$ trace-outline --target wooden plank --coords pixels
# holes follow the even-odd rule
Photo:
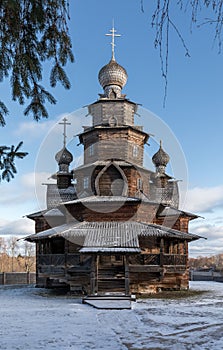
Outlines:
[[[162,267],[154,265],[129,265],[129,270],[130,274],[132,272],[139,272],[137,273],[144,272],[158,272],[162,271]]]

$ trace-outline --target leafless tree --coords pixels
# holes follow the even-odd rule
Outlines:
[[[154,46],[159,52],[161,67],[161,72],[165,83],[164,104],[165,104],[167,93],[169,55],[171,32],[177,36],[183,48],[184,52],[187,57],[190,57],[189,49],[182,34],[182,28],[176,20],[177,11],[182,11],[188,19],[189,23],[188,27],[191,32],[194,28],[198,29],[208,24],[211,30],[213,30],[213,42],[217,44],[219,53],[221,52],[222,44],[223,12],[223,0],[179,0],[175,1],[171,0],[155,0],[148,2],[145,0],[140,0],[141,6],[141,12],[148,12],[147,8],[145,11],[145,6],[150,6],[149,13],[151,20],[151,25],[155,32],[154,37]]]
[[[24,258],[25,270],[26,272],[30,272],[31,267],[34,265],[35,261],[35,249],[34,245],[26,241],[25,240],[24,247]]]
[[[11,236],[8,241],[8,246],[9,252],[11,259],[11,270],[13,273],[14,269],[14,261],[18,247],[18,237],[12,236]]]

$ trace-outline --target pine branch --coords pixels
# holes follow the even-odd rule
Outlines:
[[[73,62],[74,58],[72,51],[72,46],[67,23],[69,19],[69,0],[55,0],[33,1],[22,0],[18,1],[3,1],[0,6],[0,81],[3,81],[6,77],[10,78],[12,98],[20,104],[28,103],[24,113],[26,114],[33,114],[34,119],[38,120],[43,117],[47,117],[46,102],[56,103],[56,99],[50,93],[43,89],[39,96],[35,99],[32,95],[36,85],[40,85],[42,78],[43,63],[46,61],[53,62],[58,62],[59,67],[57,70],[57,82],[60,82],[66,89],[70,89],[70,82],[65,72],[61,67],[66,65],[68,61]],[[4,126],[4,109],[0,105],[0,124]],[[31,103],[28,102],[31,98]]]
[[[28,153],[20,151],[21,146],[22,148],[23,142],[19,142],[19,144],[15,147],[13,144],[11,147],[5,146],[0,146],[0,168],[1,172],[0,177],[0,183],[2,179],[8,182],[12,179],[14,178],[14,174],[18,173],[17,172],[15,161],[16,158],[23,159],[26,155],[27,157]]]
[[[63,88],[69,89],[70,87],[70,83],[68,78],[65,72],[61,66],[60,66],[58,62],[56,62],[56,63],[52,69],[51,72],[50,79],[50,83],[52,87],[55,87],[58,81],[65,87]]]
[[[5,126],[6,122],[5,124],[5,120],[4,116],[6,116],[10,113],[9,112],[6,106],[5,105],[1,100],[0,102],[0,124],[1,126]]]

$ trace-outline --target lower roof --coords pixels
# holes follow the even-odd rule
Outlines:
[[[140,252],[139,237],[145,236],[148,237],[155,237],[160,238],[165,237],[174,239],[192,241],[202,237],[189,233],[183,232],[159,225],[153,224],[147,224],[133,221],[121,222],[117,221],[109,222],[83,222],[75,222],[55,227],[35,234],[27,237],[25,239],[32,242],[57,237],[61,237],[80,246],[80,252],[86,253],[111,252],[109,253],[116,252],[135,253]]]

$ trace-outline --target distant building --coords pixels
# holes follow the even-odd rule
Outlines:
[[[143,167],[144,147],[150,137],[143,127],[134,124],[134,116],[137,110],[137,104],[129,100],[121,92],[127,80],[127,71],[116,62],[113,49],[111,60],[100,71],[98,76],[103,92],[98,100],[88,106],[88,111],[92,118],[92,126],[84,127],[79,139],[84,148],[84,164],[70,171],[69,167],[73,157],[65,146],[55,155],[59,170],[54,176],[56,185],[49,184],[47,190],[47,209],[27,216],[36,223],[36,233],[25,239],[36,243],[37,286],[50,288],[67,286],[71,291],[93,295],[114,292],[128,295],[132,293],[140,295],[167,289],[179,290],[188,288],[189,275],[188,268],[188,243],[200,237],[188,232],[188,223],[198,216],[179,209],[179,198],[178,183],[170,176],[166,174],[166,167],[170,157],[163,149],[162,144],[152,158],[155,168],[155,172]],[[68,122],[64,118],[64,128]],[[114,28],[112,33],[114,41]]]

